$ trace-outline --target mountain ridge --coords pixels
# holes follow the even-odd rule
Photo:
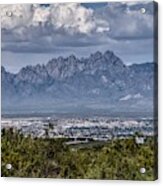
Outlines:
[[[71,100],[76,100],[76,103],[85,104],[85,102],[102,103],[112,104],[116,106],[118,104],[127,106],[134,105],[152,104],[153,92],[153,83],[155,63],[134,64],[129,66],[125,65],[122,60],[109,50],[103,53],[98,51],[87,58],[78,58],[74,55],[65,58],[61,57],[55,58],[51,60],[46,64],[42,65],[38,64],[34,66],[27,66],[22,68],[18,73],[14,74],[7,72],[3,66],[1,67],[2,81],[2,107],[12,107],[16,102],[17,105],[26,105],[27,103],[32,106],[35,103],[41,105],[55,104],[59,100],[64,103],[71,102]],[[127,99],[124,97],[128,95]]]

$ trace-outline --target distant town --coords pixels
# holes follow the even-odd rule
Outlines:
[[[62,118],[57,119],[48,117],[46,118],[9,118],[2,118],[1,131],[4,128],[12,128],[15,130],[17,130],[25,136],[31,135],[31,137],[46,138],[44,137],[55,138],[67,138],[74,139],[75,143],[80,142],[86,142],[90,140],[101,141],[106,141],[110,140],[114,138],[126,138],[134,135],[138,133],[145,137],[154,135],[154,123],[153,119],[141,118],[143,119],[124,119],[114,118],[114,119],[102,117],[92,118],[83,118],[85,119],[77,118],[70,119],[68,118]]]

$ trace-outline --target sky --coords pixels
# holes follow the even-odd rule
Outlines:
[[[65,3],[44,5],[34,4],[1,5],[1,34],[2,44],[1,48],[2,52],[2,64],[6,69],[8,71],[16,73],[23,67],[27,65],[46,64],[51,59],[55,57],[62,56],[66,57],[73,54],[79,57],[87,57],[92,53],[98,51],[105,52],[107,49],[112,51],[123,60],[124,63],[128,65],[135,63],[153,62],[153,34],[154,30],[153,25],[153,1],[131,2],[118,2],[96,3]],[[142,7],[144,11],[142,13]]]

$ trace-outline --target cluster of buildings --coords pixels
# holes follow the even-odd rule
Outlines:
[[[114,138],[124,138],[135,135],[135,133],[139,132],[145,136],[150,136],[154,135],[154,123],[152,119],[123,119],[113,118],[115,119],[107,118],[102,118],[97,118],[60,118],[56,119],[52,118],[22,118],[2,119],[1,125],[1,129],[6,128],[13,128],[20,131],[24,136],[28,136],[44,138],[46,137],[53,138],[68,138],[76,140],[92,140],[105,141],[110,140]]]

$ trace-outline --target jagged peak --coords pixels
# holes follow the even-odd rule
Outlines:
[[[67,59],[74,60],[78,59],[77,58],[74,54],[71,54],[70,57],[69,55]]]
[[[19,71],[23,70],[24,71],[28,70],[32,70],[34,66],[35,67],[37,66],[28,65],[24,67]]]
[[[107,50],[106,52],[105,50],[104,56],[107,58],[109,58],[114,55],[114,56],[116,55],[112,52],[114,51]]]
[[[91,53],[91,57],[95,58],[99,58],[102,57],[102,53],[99,51],[96,52],[92,54]]]
[[[101,59],[105,59],[107,63],[112,63],[114,65],[122,64],[123,63],[112,51],[108,50],[106,52],[102,53],[101,51],[97,51],[93,53],[88,57],[85,57],[77,58],[76,55],[72,54],[67,57],[68,58],[64,57],[61,56],[57,58],[52,58],[48,63],[44,65],[38,64],[34,66],[30,65],[27,66],[22,68],[18,73],[26,73],[32,71],[37,71],[45,69],[47,70],[56,68],[62,66],[66,65],[70,65],[69,62],[78,63],[86,62],[90,60],[90,58],[93,63]],[[2,65],[1,67],[1,71],[6,72],[5,68]]]
[[[61,62],[65,60],[65,58],[61,56],[60,56],[56,59],[60,62]]]

